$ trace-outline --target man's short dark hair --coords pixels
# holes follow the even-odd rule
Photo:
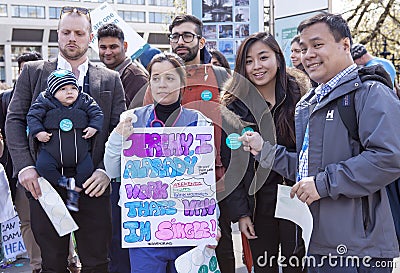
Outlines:
[[[187,22],[192,23],[196,25],[196,32],[195,34],[202,36],[203,26],[203,24],[201,20],[194,16],[192,15],[187,14],[183,15],[180,15],[176,16],[172,22],[169,27],[169,31],[172,32],[172,29],[176,26],[178,26],[182,24]]]
[[[344,38],[350,38],[350,45],[352,45],[352,38],[350,30],[346,21],[342,16],[338,14],[325,13],[321,13],[302,21],[299,25],[297,29],[300,34],[304,29],[309,27],[317,23],[326,23],[334,37],[336,42],[338,42]]]
[[[20,70],[22,69],[21,66],[21,64],[26,62],[39,60],[43,60],[42,56],[39,52],[33,51],[29,52],[25,52],[21,54],[21,55],[17,57],[18,66]]]
[[[98,40],[105,37],[113,37],[117,38],[123,43],[125,39],[124,38],[124,34],[121,28],[119,28],[116,24],[112,23],[108,23],[110,24],[103,25],[99,28],[97,34]]]

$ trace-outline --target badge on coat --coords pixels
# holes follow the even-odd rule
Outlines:
[[[73,124],[71,120],[66,118],[62,120],[61,119],[59,126],[62,131],[66,132],[70,131],[73,127]]]
[[[212,98],[212,92],[209,90],[204,90],[203,92],[202,90],[201,96],[202,100],[206,101],[210,101]]]

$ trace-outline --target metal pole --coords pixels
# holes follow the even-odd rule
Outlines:
[[[274,11],[275,7],[274,4],[274,0],[269,0],[270,9],[269,16],[270,14],[269,21],[270,31],[271,35],[275,36],[275,20]]]

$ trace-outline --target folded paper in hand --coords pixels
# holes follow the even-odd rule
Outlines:
[[[38,180],[41,189],[42,195],[39,199],[40,203],[53,225],[60,237],[70,233],[78,229],[79,228],[73,219],[60,196],[54,188],[50,184],[47,180],[42,177],[41,176]]]

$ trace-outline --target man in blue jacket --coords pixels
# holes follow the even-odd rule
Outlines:
[[[273,169],[286,177],[294,179],[298,182],[291,190],[291,197],[297,196],[301,201],[308,204],[313,217],[313,229],[307,255],[312,257],[308,272],[355,272],[392,272],[392,259],[399,256],[399,249],[385,187],[400,176],[400,135],[396,123],[400,114],[400,102],[390,88],[391,84],[388,77],[380,79],[375,78],[371,80],[361,80],[359,71],[351,56],[352,39],[347,23],[340,15],[326,14],[319,14],[300,23],[298,28],[302,53],[302,61],[309,76],[320,85],[306,94],[297,105],[295,115],[297,153],[290,153],[282,146],[277,145]],[[353,103],[340,98],[355,91],[354,103],[358,125],[359,141],[354,140],[340,117],[337,103],[338,99],[348,107]],[[255,133],[248,132],[240,138],[244,143],[245,150],[252,152],[265,168],[272,146]],[[294,165],[298,168],[288,168]]]

